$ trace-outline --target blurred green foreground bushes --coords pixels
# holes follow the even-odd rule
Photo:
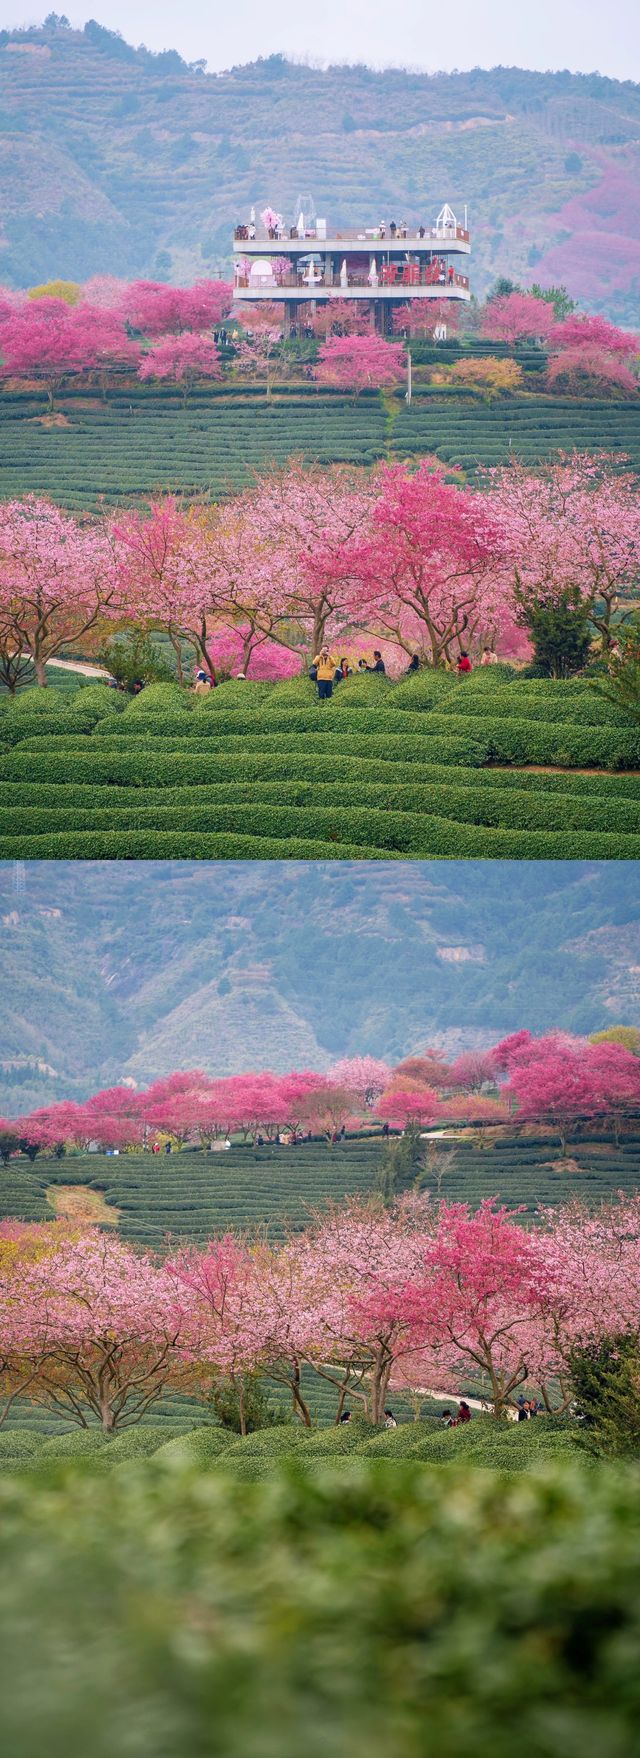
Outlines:
[[[186,1464],[178,1457],[128,1464],[111,1473],[10,1477],[0,1479],[0,1680],[4,1751],[12,1758],[315,1758],[513,1758],[629,1758],[640,1749],[640,1497],[637,1470],[556,1462],[520,1475],[354,1457],[301,1476],[292,1460],[256,1482]]]

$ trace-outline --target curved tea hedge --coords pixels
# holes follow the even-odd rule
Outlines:
[[[0,700],[0,858],[233,858],[368,859],[441,857],[637,859],[640,854],[640,732],[584,682],[527,681],[502,667],[463,678],[424,672],[398,681],[358,676],[340,685],[329,703],[320,703],[306,677],[279,684],[227,683],[203,701],[171,685],[152,685],[131,702],[94,683],[66,699],[55,692],[28,691],[14,703]]]
[[[261,1149],[240,1145],[216,1154],[190,1150],[172,1154],[71,1155],[61,1160],[12,1158],[0,1177],[0,1216],[36,1221],[54,1218],[46,1196],[49,1186],[85,1183],[103,1193],[107,1203],[118,1209],[120,1234],[135,1243],[162,1249],[181,1238],[203,1244],[212,1234],[231,1230],[257,1233],[266,1227],[277,1240],[287,1227],[304,1228],[312,1210],[353,1193],[365,1194],[374,1188],[383,1143],[375,1138],[356,1138],[330,1148],[321,1142],[303,1143],[294,1148],[270,1144]],[[640,1188],[640,1139],[627,1139],[616,1148],[609,1137],[592,1135],[571,1145],[579,1170],[568,1174],[554,1170],[560,1152],[556,1140],[488,1138],[492,1145],[474,1146],[469,1138],[455,1142],[455,1158],[446,1167],[442,1187],[446,1199],[478,1205],[485,1197],[497,1195],[510,1208],[522,1208],[526,1220],[542,1205],[552,1206],[574,1194],[594,1203],[620,1189],[630,1191]]]
[[[219,497],[242,490],[255,471],[298,454],[324,463],[347,462],[368,466],[385,457],[438,456],[443,463],[468,471],[507,461],[513,454],[532,464],[558,450],[623,452],[640,467],[640,403],[571,399],[534,393],[497,399],[491,406],[476,391],[416,386],[410,407],[402,399],[391,417],[379,392],[364,393],[356,403],[343,394],[301,385],[278,386],[274,399],[235,383],[195,387],[185,408],[179,387],[136,384],[108,391],[102,403],[81,387],[65,389],[57,402],[63,425],[48,425],[46,393],[29,390],[4,393],[0,399],[0,496],[44,492],[66,507],[79,510],[118,505],[167,490]],[[529,351],[528,368],[544,366],[544,354]]]

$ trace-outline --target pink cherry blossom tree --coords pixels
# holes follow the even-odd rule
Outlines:
[[[484,1085],[495,1081],[498,1066],[491,1051],[469,1050],[461,1053],[451,1065],[448,1072],[448,1085],[455,1090],[466,1092],[480,1092]]]
[[[358,617],[358,587],[352,563],[354,548],[367,531],[376,490],[373,481],[342,465],[325,469],[294,459],[285,469],[266,473],[242,498],[239,514],[242,534],[240,545],[249,559],[238,590],[239,610],[250,613],[285,645],[315,654],[325,639],[339,637],[340,631]]]
[[[537,1245],[545,1262],[546,1283],[544,1301],[547,1371],[559,1383],[565,1405],[571,1400],[570,1359],[573,1347],[589,1345],[607,1335],[628,1332],[640,1336],[640,1203],[637,1195],[621,1195],[590,1210],[577,1199],[541,1214]],[[548,1408],[553,1398],[543,1370],[539,1376]]]
[[[334,386],[350,391],[355,399],[366,388],[393,387],[401,382],[405,368],[403,344],[389,342],[374,333],[360,336],[331,336],[322,344],[314,374],[317,384],[324,386]]]
[[[257,680],[272,681],[283,681],[300,673],[301,665],[301,654],[285,648],[263,631],[257,619],[253,622],[246,622],[221,628],[209,642],[209,651],[218,677],[224,672],[232,674],[240,672]]]
[[[276,364],[284,374],[285,364],[280,355],[283,332],[279,314],[272,315],[272,308],[265,306],[250,312],[244,310],[242,320],[246,330],[238,345],[235,368],[239,372],[265,381],[267,400],[271,400]]]
[[[439,1103],[436,1094],[425,1087],[409,1089],[392,1087],[380,1096],[375,1105],[376,1115],[384,1121],[404,1129],[410,1126],[428,1126],[437,1119],[439,1112]]]
[[[124,302],[125,313],[130,326],[148,337],[157,337],[191,331],[201,332],[220,323],[230,312],[233,291],[231,285],[221,281],[201,280],[189,288],[176,288],[163,283],[142,280],[132,283],[127,290]]]
[[[636,358],[640,352],[640,337],[615,325],[601,314],[573,312],[560,323],[555,323],[549,333],[548,339],[551,351],[573,351],[577,349],[596,350],[630,360]]]
[[[25,301],[13,311],[0,328],[0,349],[3,376],[33,376],[43,380],[47,387],[50,409],[53,410],[55,394],[68,375],[106,367],[113,363],[136,364],[139,348],[128,338],[122,316],[115,310],[81,303],[73,308],[60,299],[45,297],[36,301]]]
[[[62,300],[44,298],[34,302],[28,301],[13,311],[3,324],[0,335],[1,372],[3,377],[38,377],[46,384],[50,410],[54,408],[55,393],[69,373],[90,369],[97,364],[95,333],[77,324],[76,312]]]
[[[122,578],[130,603],[135,603],[138,619],[167,633],[175,650],[179,680],[183,681],[182,643],[186,641],[209,672],[215,672],[208,641],[219,625],[226,624],[233,608],[230,573],[236,553],[228,538],[229,515],[221,508],[192,506],[185,511],[174,497],[150,503],[143,511],[131,509],[113,521],[112,531],[122,557]]]
[[[20,1304],[22,1359],[37,1363],[37,1375],[29,1396],[83,1428],[92,1414],[107,1435],[138,1422],[155,1404],[169,1385],[184,1385],[190,1371],[179,1349],[186,1300],[177,1296],[175,1284],[163,1266],[118,1239],[92,1231],[27,1265],[22,1279]]]
[[[490,623],[499,626],[503,606],[510,603],[509,590],[497,566],[502,544],[499,524],[485,498],[445,483],[441,470],[422,462],[414,473],[400,465],[383,466],[377,474],[378,496],[372,514],[371,529],[351,551],[351,568],[361,615],[368,610],[378,626],[409,655],[421,648],[435,668],[453,663],[461,646],[468,646]]]
[[[517,1102],[518,1115],[523,1121],[533,1119],[553,1122],[559,1132],[562,1154],[566,1152],[567,1138],[579,1118],[591,1118],[602,1108],[602,1090],[595,1068],[590,1062],[588,1047],[578,1041],[571,1044],[550,1033],[547,1037],[536,1040],[531,1050],[511,1059],[509,1066],[509,1082],[502,1095]]]
[[[123,314],[129,285],[125,280],[113,275],[99,274],[88,279],[82,286],[81,293],[82,303],[92,308],[108,310]]]
[[[316,1277],[316,1325],[313,1351],[308,1354],[319,1374],[338,1388],[338,1421],[347,1395],[361,1405],[364,1415],[375,1424],[383,1420],[391,1374],[410,1359],[424,1339],[424,1327],[416,1292],[432,1218],[427,1199],[392,1211],[355,1199],[319,1217],[298,1247]]]
[[[555,323],[555,314],[552,306],[531,294],[515,292],[508,295],[497,297],[487,302],[482,315],[480,334],[488,339],[504,341],[513,345],[520,341],[530,340],[541,342],[548,340]]]
[[[446,325],[448,333],[455,334],[459,326],[458,315],[452,300],[426,300],[414,299],[405,304],[394,306],[393,313],[393,325],[396,333],[407,334],[413,339],[433,340],[435,332],[442,324]]]
[[[367,302],[339,299],[316,304],[315,314],[305,304],[302,308],[300,320],[310,325],[315,336],[323,339],[333,335],[349,336],[366,334],[370,328],[369,309]]]
[[[514,459],[507,467],[487,473],[488,508],[501,528],[501,552],[506,576],[525,616],[528,604],[554,606],[569,587],[579,591],[606,652],[612,644],[614,621],[628,617],[637,598],[637,583],[640,572],[640,504],[634,472],[619,468],[629,460],[600,452],[586,456],[576,451],[540,465],[534,470]]]
[[[521,1058],[525,1059],[532,1048],[534,1043],[533,1034],[527,1029],[523,1028],[500,1041],[492,1050],[492,1055],[498,1070],[506,1071],[510,1069],[512,1062]]]
[[[246,1378],[257,1370],[264,1344],[259,1284],[254,1255],[242,1239],[228,1234],[211,1242],[201,1252],[193,1248],[184,1250],[168,1265],[168,1274],[173,1279],[179,1299],[186,1307],[182,1333],[182,1347],[206,1385],[212,1376],[229,1378],[237,1391],[241,1434],[246,1435]]]
[[[200,377],[218,381],[223,376],[218,351],[212,339],[208,335],[185,332],[175,336],[167,336],[152,345],[142,357],[138,370],[138,378],[142,381],[153,379],[160,381],[170,380],[182,385],[185,405],[189,392]]]
[[[16,657],[31,659],[39,686],[46,686],[46,662],[67,643],[86,634],[102,618],[119,614],[122,604],[118,549],[106,523],[75,520],[49,501],[31,495],[22,501],[12,500],[0,505],[0,673],[9,689],[16,687]]]
[[[614,395],[632,397],[638,393],[638,379],[628,363],[622,358],[619,352],[610,353],[596,346],[582,345],[565,349],[555,354],[548,364],[545,376],[546,386],[563,394],[578,396],[601,396]]]
[[[334,1084],[347,1090],[367,1109],[371,1109],[389,1084],[391,1073],[390,1065],[381,1060],[367,1055],[341,1058],[330,1068],[328,1077]]]
[[[306,1107],[306,1120],[332,1144],[340,1131],[351,1120],[354,1109],[354,1093],[350,1088],[326,1079],[317,1085],[313,1092]]]
[[[544,1363],[544,1314],[549,1272],[538,1244],[506,1209],[486,1200],[474,1214],[465,1204],[439,1205],[436,1229],[424,1249],[422,1275],[414,1296],[417,1327],[422,1326],[426,1353],[411,1365],[411,1373],[439,1370],[445,1382],[462,1373],[477,1375],[487,1388],[495,1417],[501,1417],[517,1392]]]

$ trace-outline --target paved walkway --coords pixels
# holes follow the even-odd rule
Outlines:
[[[45,662],[49,666],[78,673],[88,677],[106,678],[111,675],[104,667],[84,662],[51,658]]]

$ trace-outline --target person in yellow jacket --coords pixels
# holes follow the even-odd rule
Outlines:
[[[331,655],[328,645],[323,645],[318,654],[312,662],[316,672],[318,695],[320,699],[326,699],[332,696],[334,679],[338,661]]]

